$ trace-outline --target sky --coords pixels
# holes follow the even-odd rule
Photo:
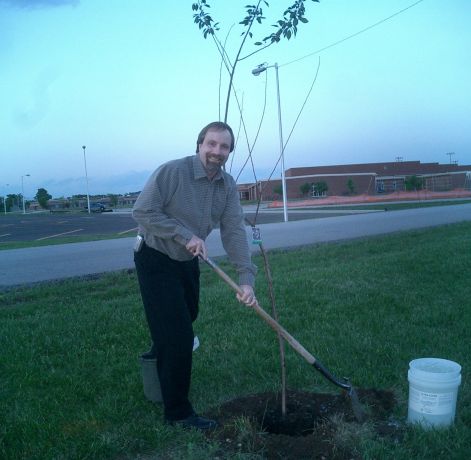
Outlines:
[[[0,195],[22,193],[30,200],[43,187],[55,198],[87,193],[87,183],[90,195],[140,191],[153,170],[168,160],[194,154],[198,131],[209,122],[222,118],[229,79],[224,67],[220,78],[221,59],[212,38],[205,39],[193,20],[192,1],[118,0],[0,0]],[[297,36],[262,50],[237,63],[234,85],[244,121],[244,125],[234,96],[230,101],[228,121],[237,135],[237,146],[227,168],[240,183],[280,176],[279,129],[275,62],[278,66],[283,138],[287,143],[284,152],[285,168],[390,161],[411,161],[471,164],[471,2],[467,0],[402,0],[388,1],[366,0],[305,0],[307,23],[299,25]],[[247,0],[208,0],[212,17],[219,25],[218,36],[233,63],[240,45]],[[262,2],[265,21],[252,27],[253,39],[246,42],[241,57],[261,49],[253,44],[273,32],[273,25],[295,0],[271,0],[268,7]],[[271,67],[257,77],[250,71],[263,62]],[[260,124],[260,131],[252,151],[253,167],[247,163],[248,146],[253,144]]]

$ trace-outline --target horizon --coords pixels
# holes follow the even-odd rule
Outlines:
[[[396,161],[359,163],[340,164],[309,166],[294,166],[286,170],[285,173],[292,169],[311,168],[327,168],[338,167],[378,165],[385,164],[389,165],[398,163],[405,164],[409,163],[414,164],[418,163],[422,166],[432,165],[449,166],[461,168],[462,167],[469,167],[469,171],[471,172],[471,165],[460,165],[456,163],[423,162],[419,160],[402,160],[396,159]],[[109,192],[89,194],[90,199],[101,199],[113,196],[123,197],[141,194],[142,188],[138,190],[122,192]],[[77,193],[79,194],[53,196],[51,200],[87,199],[87,193]],[[262,182],[269,181],[279,181],[280,177],[272,177],[270,180],[267,176],[266,178],[258,178],[258,181]],[[248,182],[237,182],[237,186],[250,185],[256,184],[253,182]],[[30,198],[25,197],[25,200],[30,202],[35,201],[34,197]],[[298,176],[286,176],[287,181]],[[371,171],[364,170],[364,173],[371,173]],[[50,192],[46,189],[49,194]]]

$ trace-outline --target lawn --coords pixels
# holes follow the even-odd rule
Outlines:
[[[277,251],[269,254],[281,324],[336,375],[349,376],[355,387],[393,390],[398,402],[392,416],[404,427],[404,435],[400,444],[359,431],[353,447],[357,455],[367,459],[468,459],[471,445],[471,408],[469,334],[471,323],[471,222],[452,225],[354,241],[311,246],[291,251]],[[161,406],[148,403],[143,394],[138,361],[139,354],[148,348],[149,340],[134,272],[120,272],[89,280],[74,280],[0,292],[0,459],[147,459],[262,458],[255,452],[224,453],[216,442],[208,442],[203,435],[163,426]],[[249,309],[239,305],[231,292],[213,272],[203,265],[200,315],[194,326],[202,346],[195,352],[191,398],[197,410],[203,413],[237,396],[279,389],[278,345],[275,334]],[[431,356],[449,359],[462,364],[462,384],[459,390],[455,425],[449,429],[428,431],[407,426],[408,364],[414,358]],[[295,353],[287,349],[287,376],[289,388],[332,393],[339,391]],[[260,270],[257,280],[258,297],[262,306],[269,306],[262,259],[254,258]],[[223,259],[221,265],[233,277],[234,273]]]

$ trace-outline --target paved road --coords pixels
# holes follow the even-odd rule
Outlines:
[[[125,211],[99,214],[77,213],[46,213],[8,214],[0,218],[0,244],[19,241],[38,241],[63,237],[77,237],[91,235],[122,234],[135,235],[137,227],[136,222],[132,219],[130,209]],[[363,209],[346,211],[336,210],[314,210],[290,210],[289,215],[290,220],[299,220],[311,218],[318,218],[355,213],[370,212]],[[257,223],[283,222],[283,215],[280,209],[269,209],[263,208],[257,217]],[[252,223],[255,213],[255,206],[247,207],[246,215]]]
[[[349,239],[466,221],[471,221],[471,204],[455,205],[350,215],[276,223],[260,224],[264,246],[269,249],[293,247],[316,243]],[[0,251],[0,287],[5,287],[100,273],[133,267],[132,251],[133,237],[119,239],[12,250]],[[218,231],[214,231],[207,240],[210,257],[216,257],[224,254]],[[251,230],[247,228],[248,236],[251,239]],[[256,251],[257,246],[253,245],[251,250]]]

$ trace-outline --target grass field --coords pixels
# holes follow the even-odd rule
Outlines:
[[[407,372],[409,360],[434,355],[461,363],[463,380],[459,392],[456,421],[450,429],[426,431],[405,425],[405,436],[400,444],[360,434],[354,443],[358,454],[367,459],[468,459],[471,445],[471,407],[469,333],[471,326],[471,222],[350,242],[311,246],[288,252],[281,251],[269,253],[281,323],[335,374],[349,376],[356,387],[392,389],[399,401],[394,417],[405,424],[408,392]],[[130,272],[110,274],[93,280],[74,280],[22,289],[0,292],[0,458],[7,460],[28,459],[190,459],[225,458],[216,444],[209,444],[201,434],[167,427],[162,424],[162,408],[144,400],[137,356],[148,348],[149,341],[135,275]],[[202,293],[200,315],[194,326],[202,344],[195,354],[191,398],[197,410],[203,412],[239,395],[276,390],[279,386],[276,336],[250,309],[240,306],[226,286],[207,267],[202,267]],[[314,391],[334,392],[338,391],[292,351],[287,349],[287,374],[289,387]],[[258,297],[262,306],[268,306],[262,263],[256,258],[260,271],[257,280]],[[259,459],[256,452],[241,452],[232,458]],[[231,268],[222,260],[220,265],[233,276]]]
[[[136,234],[127,233],[123,234],[117,233],[110,233],[108,234],[101,234],[78,236],[59,237],[40,241],[22,241],[4,242],[0,243],[0,250],[19,249],[35,247],[39,247],[55,245],[86,242],[112,239],[127,238]]]

